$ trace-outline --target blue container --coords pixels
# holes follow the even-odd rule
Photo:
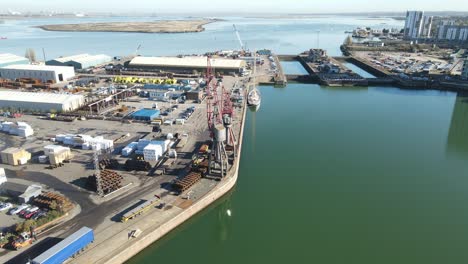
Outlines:
[[[87,227],[83,227],[73,234],[63,240],[40,255],[31,261],[34,264],[57,264],[62,263],[83,249],[88,245],[94,241],[94,234],[93,230]]]

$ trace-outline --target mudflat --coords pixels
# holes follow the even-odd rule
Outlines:
[[[84,32],[124,32],[147,33],[177,33],[200,32],[205,31],[204,25],[218,21],[215,19],[202,19],[200,20],[165,20],[149,22],[118,22],[96,23],[65,24],[47,25],[41,25],[36,27],[49,31],[61,31]]]

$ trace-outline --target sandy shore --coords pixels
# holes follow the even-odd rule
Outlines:
[[[167,20],[148,22],[120,22],[98,23],[63,24],[49,25],[42,25],[36,27],[49,31],[60,31],[83,32],[123,32],[146,33],[177,33],[200,32],[205,31],[204,25],[218,21],[214,19],[205,19],[201,20]]]

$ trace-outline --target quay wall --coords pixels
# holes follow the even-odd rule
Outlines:
[[[244,105],[243,116],[240,129],[239,145],[237,159],[233,168],[233,174],[227,177],[216,186],[215,189],[210,192],[200,200],[195,203],[167,222],[142,237],[137,241],[115,255],[109,256],[104,263],[112,264],[117,263],[122,263],[134,256],[147,247],[189,219],[196,214],[200,212],[207,207],[230,191],[235,185],[238,177],[238,173],[240,162],[240,157],[242,146],[244,128],[247,109],[246,105]]]

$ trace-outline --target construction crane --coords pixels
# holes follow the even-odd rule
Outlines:
[[[242,53],[243,52],[245,52],[245,47],[241,39],[239,32],[236,27],[234,23],[233,26],[235,32],[241,48]]]
[[[139,52],[141,47],[141,45],[140,43],[135,52],[135,56],[139,56]]]
[[[454,64],[448,71],[447,74],[452,75],[452,73],[455,69],[455,68],[464,60],[460,59],[455,63]]]

